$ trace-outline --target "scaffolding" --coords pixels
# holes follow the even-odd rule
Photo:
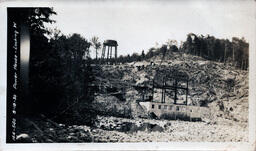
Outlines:
[[[184,90],[186,96],[185,103],[183,103],[183,105],[187,105],[188,103],[188,95],[189,91],[188,86],[189,81],[188,76],[180,74],[175,74],[170,77],[167,77],[166,75],[162,77],[162,80],[160,84],[155,81],[155,79],[153,80],[152,91],[152,97],[154,100],[154,95],[155,89],[161,89],[161,103],[165,103],[166,101],[166,90],[172,90],[170,91],[174,92],[174,99],[173,97],[174,103],[172,104],[177,104],[178,96],[177,98],[178,92],[178,90]],[[185,87],[181,85],[183,84],[180,83],[185,83]],[[171,83],[173,84],[168,84]],[[180,102],[179,104],[181,104]]]

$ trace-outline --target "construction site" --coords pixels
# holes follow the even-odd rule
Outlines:
[[[163,54],[159,64],[155,64],[152,60],[149,65],[145,61],[141,64],[136,64],[129,66],[116,65],[117,47],[117,42],[113,40],[107,40],[103,43],[102,56],[100,60],[100,64],[94,64],[96,77],[95,83],[92,83],[91,88],[95,90],[95,96],[102,95],[105,97],[113,96],[120,100],[125,102],[125,96],[128,91],[134,89],[139,93],[135,99],[136,105],[131,104],[127,111],[131,112],[132,109],[141,111],[143,115],[133,115],[132,113],[128,113],[124,111],[123,116],[128,117],[128,116],[135,117],[146,117],[150,116],[156,118],[163,118],[187,120],[201,120],[201,114],[205,113],[209,113],[206,107],[196,106],[192,104],[191,99],[188,103],[189,87],[189,75],[185,72],[180,71],[176,68],[170,67],[169,68],[161,64],[165,61],[164,58],[165,54]],[[105,73],[104,68],[110,68],[116,67],[122,70],[122,68],[131,68],[132,71],[142,72],[151,67],[153,71],[151,76],[147,78],[143,77],[138,77],[138,82],[136,77],[131,77],[132,81],[123,80],[116,77],[113,79],[108,79],[116,75],[105,75],[106,79],[99,75]],[[116,48],[115,49],[114,58],[112,52],[112,47]],[[116,111],[115,106],[113,109],[114,113]],[[107,54],[106,56],[106,47],[108,48]],[[145,72],[143,76],[146,76]],[[115,72],[112,74],[116,74]]]
[[[211,142],[233,142],[248,141],[248,70],[240,70],[231,65],[205,59],[201,57],[181,52],[168,52],[160,54],[144,60],[124,63],[117,62],[118,44],[116,40],[106,40],[103,44],[101,57],[92,64],[92,71],[95,78],[90,84],[88,91],[92,94],[94,99],[87,108],[93,111],[96,116],[91,125],[69,125],[54,122],[48,119],[44,123],[40,120],[27,121],[25,127],[28,125],[41,125],[34,131],[24,131],[29,134],[33,142],[168,142],[172,141]],[[91,116],[79,111],[81,118]],[[22,140],[24,134],[17,136],[17,140]],[[39,129],[42,132],[38,135]]]
[[[93,130],[88,127],[88,131],[93,135],[94,141],[99,142],[129,142],[152,141],[247,141],[248,129],[248,71],[235,69],[234,67],[221,63],[207,60],[200,57],[178,52],[171,52],[150,58],[146,60],[121,64],[117,64],[114,57],[111,55],[117,56],[117,42],[113,40],[107,40],[104,44],[102,56],[99,64],[94,64],[93,72],[96,78],[91,87],[94,92],[95,99],[92,103],[92,108],[97,111],[98,115]],[[107,46],[108,41],[114,42],[114,45]],[[112,54],[111,47],[115,47],[115,54]],[[107,57],[105,54],[106,47],[108,47]]]

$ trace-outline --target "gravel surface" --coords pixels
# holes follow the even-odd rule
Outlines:
[[[248,128],[246,125],[233,123],[231,121],[227,121],[222,123],[216,124],[212,124],[204,122],[196,122],[176,121],[160,120],[142,119],[138,119],[134,120],[121,118],[109,117],[98,117],[99,123],[106,126],[110,125],[118,127],[118,123],[129,122],[139,126],[142,123],[149,123],[153,125],[156,124],[164,129],[161,133],[161,131],[138,130],[138,131],[129,130],[128,132],[120,132],[120,130],[109,130],[105,129],[105,130],[99,128],[91,130],[91,134],[94,141],[99,142],[168,142],[172,141],[207,142],[240,142],[248,141]]]
[[[22,130],[19,130],[17,134],[18,142],[31,142],[38,143],[42,142],[46,143],[61,142],[132,142],[175,142],[179,141],[196,142],[243,142],[248,141],[248,127],[246,123],[241,123],[225,120],[216,123],[204,122],[195,122],[162,120],[144,119],[139,118],[137,119],[132,119],[112,117],[97,116],[96,122],[93,126],[77,125],[73,125],[69,126],[46,121],[39,120],[33,121],[26,119],[27,127]]]

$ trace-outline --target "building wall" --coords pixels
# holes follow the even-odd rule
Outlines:
[[[175,119],[177,119],[177,117],[192,118],[196,118],[200,119],[202,114],[206,114],[207,110],[207,108],[206,107],[192,106],[180,105],[165,103],[147,102],[140,102],[140,105],[145,107],[146,108],[148,112],[153,112],[154,114],[160,118],[162,116],[167,115],[174,116]]]

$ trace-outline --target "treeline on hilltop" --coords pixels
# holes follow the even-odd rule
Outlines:
[[[219,39],[209,35],[205,36],[201,35],[199,36],[195,34],[191,33],[187,35],[186,41],[181,44],[179,48],[177,46],[177,42],[174,40],[170,41],[158,48],[153,48],[155,47],[150,48],[145,55],[144,49],[141,54],[135,53],[131,55],[122,56],[122,55],[118,57],[117,62],[121,63],[137,61],[141,61],[145,59],[148,59],[154,56],[163,55],[163,57],[166,53],[175,52],[180,52],[200,56],[206,59],[214,61],[226,63],[230,63],[234,66],[238,68],[243,70],[247,70],[249,65],[249,43],[244,40],[246,39],[242,38],[233,37],[231,41],[227,39]]]
[[[244,38],[238,39],[240,38],[234,37],[233,37],[231,42],[227,39],[219,39],[209,35],[205,36],[202,35],[198,36],[192,33],[191,33],[187,35],[187,39],[183,44],[181,48],[181,51],[191,54],[195,55],[200,56],[207,59],[225,63],[228,62],[232,63],[234,66],[240,69],[244,70],[248,69],[249,63],[248,58],[249,60],[249,43],[246,42]]]

